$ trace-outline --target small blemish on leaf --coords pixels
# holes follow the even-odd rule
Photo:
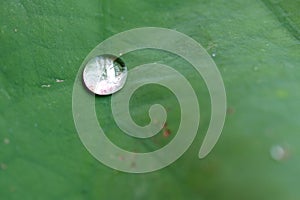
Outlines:
[[[165,131],[164,129],[163,135],[164,137],[168,137],[171,133],[172,132],[168,129],[166,129]]]
[[[7,165],[4,163],[2,163],[1,162],[0,167],[2,170],[6,170],[7,169]]]
[[[3,142],[5,143],[3,144],[9,144],[10,142],[11,141],[7,138],[4,138]]]
[[[43,88],[50,88],[52,86],[48,84],[45,84],[40,86]]]
[[[273,159],[277,161],[281,161],[286,158],[288,154],[286,149],[280,145],[276,145],[272,146],[270,150],[270,154],[272,158]]]
[[[64,82],[64,80],[62,79],[56,79],[56,82],[59,83]]]
[[[235,113],[235,109],[232,107],[228,107],[227,110],[227,114],[229,114],[230,115]]]
[[[131,168],[135,168],[136,166],[136,164],[133,160],[131,163]]]

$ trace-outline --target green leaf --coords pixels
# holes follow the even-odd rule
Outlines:
[[[9,0],[3,0],[0,4],[0,199],[161,199],[267,199],[290,200],[300,198],[299,187],[300,150],[299,143],[300,95],[299,91],[300,79],[300,19],[299,14],[300,4],[299,0],[224,1],[220,0],[212,1],[201,0],[195,1],[163,1],[115,0],[99,1]],[[187,62],[171,54],[153,50],[146,50],[129,53],[123,57],[129,69],[141,64],[152,62],[160,62],[174,67],[188,79],[197,93],[201,110],[201,121],[197,137],[192,145],[182,157],[167,168],[147,174],[127,174],[108,168],[92,157],[82,144],[77,134],[72,115],[72,89],[76,74],[84,58],[98,43],[115,34],[133,28],[146,26],[170,28],[185,33],[203,45],[213,57],[222,75],[226,89],[228,101],[228,113],[224,129],[220,139],[213,151],[205,159],[199,160],[197,155],[210,119],[210,104],[209,95],[203,81]],[[110,107],[110,97],[96,97],[96,106],[99,120],[107,132],[108,137],[120,147],[134,151],[146,152],[157,149],[165,145],[175,136],[180,120],[180,107],[173,94],[165,88],[155,85],[148,85],[138,90],[132,98],[131,107],[131,115],[138,124],[143,125],[149,123],[148,112],[149,106],[155,103],[160,103],[168,109],[168,125],[172,134],[168,137],[164,137],[162,132],[153,138],[144,141],[126,137],[114,122]]]

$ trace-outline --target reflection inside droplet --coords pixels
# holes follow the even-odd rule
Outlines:
[[[124,85],[126,80],[127,74],[127,69],[124,62],[119,58],[115,56],[111,55],[101,55],[91,59],[85,66],[83,73],[83,80],[86,87],[92,92],[99,95],[108,95],[116,92],[121,89]]]

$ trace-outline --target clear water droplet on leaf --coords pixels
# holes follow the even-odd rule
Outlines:
[[[127,76],[127,69],[124,62],[120,58],[113,55],[100,55],[89,60],[85,66],[83,73],[83,80],[85,85],[89,90],[95,94],[100,95],[107,95],[112,94],[122,89],[125,83]]]
[[[280,161],[284,159],[286,155],[286,151],[285,150],[282,146],[279,145],[275,145],[271,147],[270,152],[272,158],[277,161]]]

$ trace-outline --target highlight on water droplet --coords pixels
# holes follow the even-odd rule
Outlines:
[[[119,57],[112,55],[106,54],[104,55],[100,55],[93,58],[87,62],[83,71],[83,81],[88,90],[89,90],[95,94],[100,95],[107,95],[112,94],[122,89],[125,83],[127,76],[127,68],[123,60]]]

